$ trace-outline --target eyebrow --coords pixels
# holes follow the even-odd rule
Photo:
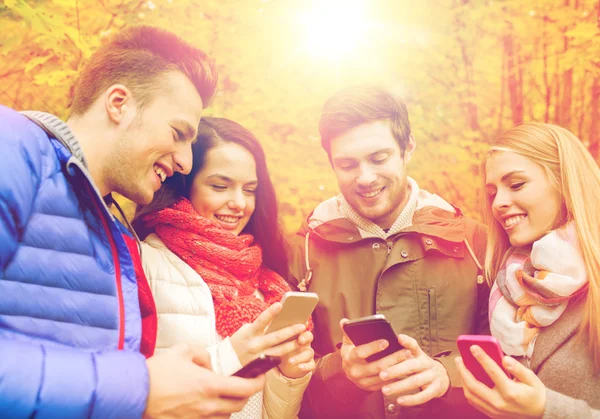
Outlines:
[[[394,149],[392,148],[384,148],[386,149],[381,149],[367,155],[369,156],[366,157],[370,158],[378,154],[382,153],[386,153],[390,154],[393,153]],[[352,160],[358,160],[354,157],[346,156],[341,156],[333,159],[333,161]]]
[[[216,173],[218,174],[214,174],[208,177],[208,179],[213,178],[215,177],[227,182],[231,183],[235,183],[235,181],[227,176],[220,174]],[[248,182],[244,183],[246,184],[258,185],[258,180],[253,180]]]
[[[501,180],[499,181],[503,182],[510,177],[516,174],[521,173],[525,173],[525,171],[523,170],[514,170],[510,172],[509,172],[502,176]],[[489,183],[488,183],[484,186],[486,187],[490,186],[494,186],[493,184]]]

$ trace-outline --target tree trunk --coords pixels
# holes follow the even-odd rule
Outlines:
[[[571,112],[572,90],[573,72],[573,68],[570,68],[563,73],[563,83],[561,103],[561,111],[558,122],[561,125],[566,128],[569,127],[571,120]],[[564,38],[564,51],[565,57],[568,50],[568,40],[566,36]]]
[[[520,84],[523,82],[518,78],[519,71],[518,71],[514,48],[514,40],[511,34],[503,36],[503,44],[507,62],[506,66],[508,87],[511,109],[513,126],[523,122],[523,107],[522,96],[518,93],[522,91]]]
[[[592,87],[592,95],[590,108],[591,118],[591,122],[589,140],[589,150],[596,161],[598,161],[600,150],[600,76],[594,79]]]
[[[546,41],[546,24],[548,20],[547,16],[545,16],[543,22],[543,76],[545,91],[545,107],[544,122],[548,123],[550,119],[551,93],[551,86],[549,81],[548,70],[548,44]]]
[[[500,86],[501,90],[500,95],[500,106],[498,120],[498,132],[503,132],[503,125],[505,102],[506,78],[506,53],[503,49],[502,55],[501,72],[501,79]]]
[[[583,78],[580,83],[580,104],[579,109],[578,132],[578,137],[583,140],[583,129],[585,121],[585,117],[587,113],[586,104],[586,81],[589,73],[586,69]]]

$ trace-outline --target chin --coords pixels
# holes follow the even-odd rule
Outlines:
[[[517,237],[515,238],[509,238],[509,241],[512,247],[523,247],[527,246],[531,244],[535,241],[534,239],[522,238]]]

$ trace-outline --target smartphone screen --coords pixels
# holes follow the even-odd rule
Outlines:
[[[483,351],[495,361],[506,374],[510,377],[502,365],[503,352],[498,341],[495,337],[487,335],[462,335],[457,338],[457,345],[464,364],[477,380],[487,385],[488,387],[493,388],[495,384],[471,352],[470,348],[473,344],[481,347]]]
[[[366,359],[369,363],[378,360],[405,348],[398,342],[397,335],[391,325],[383,315],[377,313],[377,315],[365,317],[347,322],[343,327],[346,334],[356,347],[377,340],[384,339],[388,341],[389,345],[387,348],[380,352],[372,355]]]

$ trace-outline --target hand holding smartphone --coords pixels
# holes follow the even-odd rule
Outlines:
[[[281,363],[281,359],[279,357],[269,356],[262,353],[258,358],[252,361],[232,375],[243,378],[254,378],[269,371],[271,369],[277,366]]]
[[[376,340],[383,339],[387,340],[389,344],[387,348],[366,358],[369,363],[383,358],[404,348],[398,341],[397,335],[383,314],[376,314],[374,315],[365,317],[349,321],[343,325],[343,330],[355,346],[366,344]]]
[[[482,350],[495,361],[498,366],[506,373],[508,377],[512,377],[506,371],[502,365],[503,352],[498,341],[495,337],[487,335],[460,335],[457,339],[457,345],[465,366],[473,375],[476,379],[491,388],[495,386],[494,382],[485,371],[479,362],[471,353],[470,347],[474,345],[480,346]]]
[[[265,334],[267,334],[295,324],[305,324],[308,320],[319,300],[317,293],[307,292],[295,292],[291,291],[285,293],[281,301],[283,307],[281,311],[266,329]]]

